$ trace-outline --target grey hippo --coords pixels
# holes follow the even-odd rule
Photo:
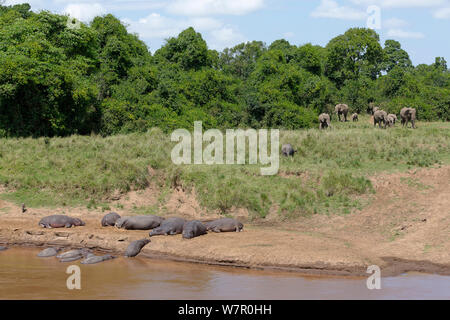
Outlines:
[[[52,216],[48,216],[41,219],[38,225],[44,228],[70,228],[73,226],[84,226],[85,224],[83,221],[77,218],[73,218],[65,215],[50,215]]]
[[[4,246],[0,246],[0,251],[4,251],[8,249],[8,248]]]
[[[115,226],[116,221],[121,218],[121,216],[114,212],[111,212],[107,214],[102,218],[101,223],[102,227],[113,226]]]
[[[186,220],[181,218],[176,217],[172,217],[167,219],[162,222],[160,226],[152,230],[149,234],[149,236],[162,235],[172,235],[181,234],[183,230],[183,226],[186,222]]]
[[[206,225],[208,231],[219,232],[238,232],[242,231],[243,227],[243,224],[236,220],[231,218],[223,218],[211,222],[207,222]]]
[[[187,239],[191,239],[202,235],[207,234],[207,227],[201,222],[197,220],[192,220],[194,221],[189,221],[184,224],[183,228],[183,232],[182,234],[183,238]]]
[[[94,264],[109,260],[114,259],[115,257],[109,254],[108,254],[101,256],[97,256],[92,254],[92,255],[89,256],[82,261],[81,260],[81,264]]]
[[[116,221],[115,226],[120,229],[121,228],[128,230],[148,230],[156,228],[160,226],[164,219],[158,216],[150,215],[142,216],[122,217]]]
[[[151,242],[150,241],[149,239],[140,239],[142,240],[137,240],[130,243],[126,250],[124,254],[125,257],[134,257],[138,255],[144,246]]]
[[[59,248],[48,248],[43,250],[36,256],[41,257],[51,257],[56,256],[61,249]]]
[[[76,250],[71,250],[58,255],[56,257],[60,259],[60,262],[70,262],[82,259],[88,257],[92,255],[89,250],[85,249],[74,249]]]

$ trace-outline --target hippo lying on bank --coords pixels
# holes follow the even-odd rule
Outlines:
[[[115,257],[109,254],[108,254],[101,256],[97,256],[93,254],[92,254],[82,261],[81,260],[81,264],[94,264],[109,260],[114,259]]]
[[[59,248],[48,248],[43,250],[36,256],[41,257],[51,257],[56,256],[61,249]]]
[[[0,246],[0,251],[4,251],[8,249],[8,248],[4,246]]]
[[[148,230],[156,228],[160,226],[164,219],[158,216],[150,215],[146,216],[131,216],[123,217],[117,220],[114,227],[121,228],[128,230]]]
[[[88,258],[93,255],[89,250],[85,249],[74,249],[76,250],[71,250],[58,255],[56,257],[60,259],[60,262],[70,262],[82,259],[83,258]]]
[[[182,234],[183,238],[187,239],[191,239],[202,235],[207,234],[207,229],[205,225],[201,222],[197,220],[192,220],[194,221],[189,221],[184,224],[183,228],[183,232]]]
[[[43,217],[45,218],[41,219],[38,225],[44,228],[70,228],[73,226],[84,226],[85,224],[82,220],[63,215],[50,215],[52,216]]]
[[[101,223],[102,227],[113,226],[115,226],[116,221],[121,218],[121,216],[114,212],[110,212],[103,217]]]
[[[223,218],[210,222],[206,223],[206,226],[208,231],[219,232],[238,232],[242,231],[243,227],[243,224],[238,221],[234,219],[228,218]]]
[[[125,257],[134,257],[138,255],[144,246],[151,242],[150,241],[149,239],[140,239],[142,240],[137,240],[130,243],[130,244],[127,248],[124,254]]]
[[[183,226],[186,222],[186,220],[176,217],[172,217],[174,218],[169,218],[163,221],[162,222],[160,226],[152,230],[149,234],[149,236],[162,235],[172,235],[181,234],[183,231]]]

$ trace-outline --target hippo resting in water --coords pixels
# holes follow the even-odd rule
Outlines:
[[[191,239],[202,235],[207,234],[207,228],[202,222],[195,220],[187,222],[186,222],[183,227],[183,235],[182,233],[183,238],[187,239]]]
[[[89,250],[85,249],[74,249],[76,250],[72,250],[68,251],[56,256],[56,257],[60,259],[60,262],[70,262],[82,259],[83,258],[88,258],[93,255]]]
[[[51,257],[56,256],[61,249],[59,248],[48,248],[43,250],[36,256],[41,257]]]
[[[127,248],[124,254],[125,257],[134,257],[138,255],[144,246],[151,242],[150,241],[149,239],[140,239],[142,240],[137,240],[130,243],[130,244]]]
[[[101,225],[104,227],[111,226],[115,226],[116,221],[121,218],[121,216],[114,212],[111,212],[107,214],[102,218]]]
[[[243,227],[243,224],[238,221],[234,219],[228,218],[223,218],[210,222],[206,223],[206,226],[208,231],[219,232],[238,232],[242,231]]]
[[[183,225],[184,225],[186,221],[184,219],[175,217],[173,218],[169,218],[163,221],[162,222],[160,226],[152,230],[149,235],[151,236],[160,235],[174,235],[182,233],[183,229]]]
[[[81,260],[81,264],[94,264],[109,260],[114,259],[115,257],[109,254],[107,254],[103,256],[98,256],[91,254],[82,261]]]
[[[40,226],[44,228],[70,228],[73,226],[84,226],[85,224],[82,220],[63,215],[52,215],[50,216],[44,217],[44,218],[40,220],[39,225]]]
[[[117,220],[115,224],[116,228],[122,228],[128,230],[148,230],[156,228],[160,226],[164,219],[160,217],[152,215],[142,216],[123,217]]]
[[[8,248],[4,246],[0,246],[0,251],[4,251],[8,249]]]

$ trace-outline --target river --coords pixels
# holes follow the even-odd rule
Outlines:
[[[407,274],[395,277],[382,278],[381,290],[367,290],[366,278],[347,278],[307,276],[294,273],[259,271],[226,267],[217,267],[195,264],[163,261],[141,258],[126,259],[122,257],[94,265],[82,265],[78,262],[74,263],[61,263],[55,258],[40,258],[36,256],[40,249],[28,248],[11,248],[0,253],[0,299],[146,299],[151,300],[184,299],[237,299],[241,300],[312,299],[450,299],[450,277],[446,276],[419,274]],[[81,270],[81,290],[68,290],[66,284],[67,279],[66,268],[71,264],[79,265]]]

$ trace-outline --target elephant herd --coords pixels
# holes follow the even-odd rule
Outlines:
[[[394,114],[390,114],[371,104],[369,106],[369,111],[372,113],[375,127],[378,125],[381,129],[382,124],[384,128],[393,127],[398,120],[397,116]],[[407,126],[409,122],[411,122],[412,128],[415,129],[416,113],[416,109],[412,108],[403,108],[400,112],[401,123],[403,127]],[[348,105],[344,104],[338,104],[335,108],[335,112],[337,115],[340,122],[348,122],[347,118],[349,113],[349,109]],[[330,115],[326,113],[322,113],[319,117],[319,129],[322,130],[327,128],[331,128],[331,119]],[[359,119],[358,113],[354,113],[350,116],[353,122],[357,122]]]

